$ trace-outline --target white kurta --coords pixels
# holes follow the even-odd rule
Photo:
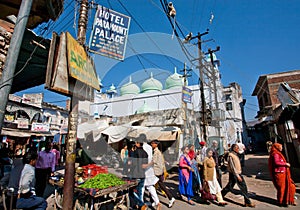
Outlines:
[[[145,172],[145,184],[143,185],[148,186],[154,185],[153,186],[158,182],[159,179],[155,176],[155,175],[154,171],[153,166],[149,167],[148,167]],[[148,162],[149,164],[152,160],[153,155],[153,151],[152,147],[149,144],[145,143],[143,145],[143,149],[145,150],[148,155]]]
[[[217,180],[216,173],[216,169],[214,168],[213,180],[212,181],[208,181],[208,184],[210,189],[210,193],[213,194],[218,194],[216,193],[221,192],[222,189],[221,188],[218,181]]]

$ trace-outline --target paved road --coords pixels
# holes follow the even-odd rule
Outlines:
[[[256,155],[250,154],[246,156],[246,161],[244,170],[245,178],[247,184],[251,199],[256,205],[256,209],[281,209],[276,204],[276,192],[272,183],[269,176],[268,171],[267,165],[268,157],[267,155]],[[189,205],[188,203],[182,200],[177,200],[172,208],[173,210],[192,209],[214,209],[218,208],[225,209],[238,209],[243,208],[244,199],[241,195],[237,194],[228,193],[225,199],[228,203],[228,205],[224,207],[220,207],[214,204],[209,205],[201,203],[201,200],[196,198],[196,205],[194,206]],[[173,193],[177,193],[178,183],[178,177],[176,173],[172,173],[167,181],[167,185],[169,186]],[[160,199],[163,204],[163,210],[167,209],[168,200],[161,195],[160,194]],[[228,174],[224,174],[222,178],[223,186],[225,186],[228,180]],[[300,182],[296,183],[297,189],[296,197],[300,199]],[[299,206],[289,206],[289,209],[299,209]],[[296,201],[300,206],[300,202],[297,199]],[[299,173],[296,177],[300,177]]]

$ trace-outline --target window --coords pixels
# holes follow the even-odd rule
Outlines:
[[[268,93],[267,95],[266,91],[263,95],[264,103],[266,105],[270,104],[269,103]]]
[[[226,94],[225,96],[225,100],[228,101],[228,100],[232,100],[231,95],[232,94]]]
[[[229,102],[227,103],[226,104],[226,110],[228,111],[232,110],[232,104],[233,103]]]

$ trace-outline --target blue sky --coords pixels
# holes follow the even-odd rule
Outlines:
[[[292,0],[286,1],[277,0],[172,0],[177,12],[176,19],[184,34],[202,32],[209,28],[209,34],[203,37],[203,40],[213,39],[213,41],[203,43],[203,52],[210,48],[214,48],[219,45],[222,49],[216,54],[221,62],[219,69],[222,75],[222,82],[225,86],[234,81],[241,85],[243,92],[243,97],[247,100],[245,111],[247,121],[255,118],[258,109],[256,97],[251,96],[259,76],[265,74],[300,69],[299,55],[300,43],[299,39],[300,35],[300,14],[299,16],[300,6],[299,0]],[[172,28],[163,10],[159,0],[120,0],[124,7],[116,0],[99,0],[95,2],[109,8],[132,17],[129,32],[130,37],[140,33],[146,34],[145,42],[136,43],[128,42],[126,54],[141,47],[145,51],[137,51],[139,55],[133,55],[127,58],[122,62],[117,62],[110,59],[95,55],[97,73],[103,78],[102,82],[107,89],[113,82],[117,86],[128,81],[129,75],[138,72],[145,72],[145,77],[149,77],[149,72],[160,72],[164,75],[172,74],[175,65],[179,69],[183,68],[184,59],[177,59],[169,55],[165,56],[153,51],[147,52],[147,42],[156,42],[162,52],[167,47],[155,40],[147,40],[147,36],[153,32],[172,35]],[[57,21],[53,23],[48,23],[49,29],[53,29],[57,32],[68,31],[75,37],[77,32],[74,28],[74,0],[65,0],[65,10]],[[64,97],[45,90],[42,86],[17,93],[40,92],[45,92],[45,101],[52,102],[64,100]],[[110,62],[115,62],[114,72],[102,73],[107,71],[102,64]],[[197,74],[188,79],[190,84],[197,84]],[[93,12],[90,13],[88,35],[91,31],[91,25],[93,21]],[[37,33],[41,33],[46,23],[36,29]],[[51,37],[51,31],[45,31],[44,36]],[[214,17],[210,25],[211,13]],[[196,72],[195,67],[191,66]],[[87,38],[88,44],[89,34]]]

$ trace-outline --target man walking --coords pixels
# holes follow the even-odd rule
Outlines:
[[[166,187],[164,183],[163,184],[164,179],[165,161],[163,155],[159,149],[158,150],[158,146],[159,142],[156,140],[151,141],[151,143],[153,150],[153,156],[151,164],[153,165],[155,175],[159,178],[158,184],[162,191],[163,190],[165,192],[169,200],[169,204],[168,206],[170,209],[173,205],[175,201],[175,199],[168,189]]]
[[[151,163],[151,162],[153,158],[153,149],[148,143],[144,142],[143,147],[143,148],[146,152],[148,156],[148,162],[147,166],[145,166],[146,171],[145,172],[145,181],[142,195],[144,195],[144,192],[145,188],[148,190],[154,202],[152,205],[152,206],[156,206],[156,210],[161,210],[162,206],[162,205],[159,200],[155,187],[155,185],[159,180],[155,175],[153,166]],[[145,140],[146,142],[146,137]]]
[[[238,153],[240,160],[242,168],[243,166],[244,168],[245,158],[245,152],[246,150],[245,145],[240,141],[242,140],[237,140],[237,144],[239,149]]]
[[[239,188],[241,193],[244,197],[245,204],[243,205],[246,207],[255,207],[255,204],[251,203],[248,192],[247,186],[245,181],[242,175],[242,169],[240,161],[238,154],[239,154],[239,148],[237,144],[233,144],[231,148],[232,151],[229,153],[228,158],[228,167],[229,177],[229,181],[225,188],[222,191],[222,196],[224,197],[229,191],[233,192],[233,188],[235,184],[237,184]]]
[[[132,160],[133,169],[132,178],[136,179],[138,182],[138,184],[136,188],[136,192],[134,192],[134,197],[136,201],[139,208],[139,209],[143,210],[147,209],[147,205],[144,203],[143,198],[143,191],[145,180],[145,169],[147,165],[148,161],[148,155],[144,149],[143,148],[143,142],[140,142],[138,138],[135,143],[136,149],[133,153]]]
[[[213,156],[212,156],[215,161],[216,165],[215,170],[216,168],[216,171],[217,179],[221,188],[222,188],[222,172],[220,168],[219,159],[219,154],[218,150],[219,150],[218,146],[218,142],[215,140],[213,140],[212,145]]]

